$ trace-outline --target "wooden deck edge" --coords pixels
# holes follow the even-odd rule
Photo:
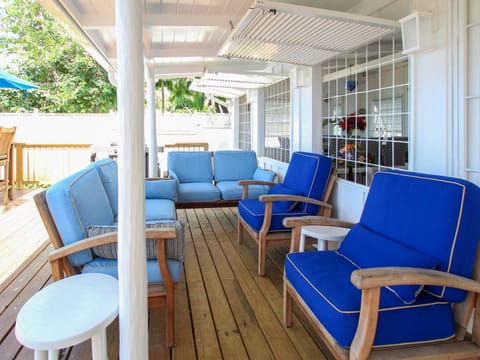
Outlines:
[[[46,247],[50,245],[50,242],[48,238],[47,238],[36,249],[32,252],[30,256],[25,259],[15,270],[15,271],[8,276],[1,284],[0,282],[0,293],[4,291],[13,280],[18,277],[18,275],[26,269],[33,260],[34,259],[43,251],[44,251]]]
[[[177,202],[175,203],[176,209],[189,209],[208,208],[231,207],[236,207],[238,204],[239,200],[217,200],[217,201],[195,202]]]

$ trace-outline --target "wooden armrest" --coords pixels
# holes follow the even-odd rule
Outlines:
[[[352,273],[351,278],[352,283],[358,288],[362,290],[362,294],[360,314],[358,326],[352,343],[350,349],[350,359],[367,359],[373,344],[377,328],[379,304],[380,302],[380,288],[384,286],[419,284],[423,285],[444,286],[462,289],[480,294],[480,282],[467,278],[435,270],[419,268],[397,267],[382,267],[357,270]]]
[[[273,186],[277,183],[274,182],[261,180],[256,180],[251,179],[247,180],[240,180],[238,181],[238,185],[244,186],[247,185],[262,185]]]
[[[420,285],[444,286],[461,289],[472,292],[480,293],[480,282],[471,279],[456,275],[436,270],[419,268],[399,267],[381,267],[377,268],[372,268],[356,270],[351,274],[351,281],[357,288],[362,290],[367,289],[378,288],[387,286],[419,284]]]
[[[295,217],[285,218],[283,221],[283,225],[286,227],[297,227],[314,225],[323,226],[335,226],[340,227],[351,228],[356,224],[338,219],[320,216],[306,216],[304,217]]]
[[[270,194],[266,195],[260,195],[259,200],[263,202],[269,203],[276,201],[292,201],[297,202],[308,203],[324,207],[331,209],[333,208],[332,205],[318,200],[306,197],[293,195],[277,194]]]
[[[117,231],[88,238],[79,241],[54,250],[49,254],[49,261],[52,262],[73,254],[80,251],[89,249],[93,247],[110,243],[114,243],[118,241]],[[167,228],[161,228],[159,229],[146,229],[145,234],[146,239],[157,239],[159,240],[173,238],[177,237],[175,229]]]

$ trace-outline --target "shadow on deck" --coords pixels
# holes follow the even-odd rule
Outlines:
[[[287,330],[282,323],[282,312],[283,260],[288,248],[269,249],[265,277],[257,277],[257,248],[253,241],[247,238],[243,245],[237,245],[237,219],[236,208],[215,208],[211,209],[183,209],[177,211],[178,217],[186,222],[186,257],[184,275],[176,290],[176,346],[169,350],[165,345],[163,309],[151,310],[149,320],[149,346],[150,358],[209,359],[320,359],[325,358],[320,348],[320,342],[303,323],[302,319],[294,318],[294,326]],[[15,319],[20,308],[33,294],[52,281],[47,257],[52,248],[49,244],[42,241],[22,265],[17,268],[9,278],[0,285],[0,354],[2,359],[33,359],[33,351],[23,347],[17,342],[14,332]],[[90,343],[86,342],[61,351],[61,359],[91,359]],[[110,359],[117,359],[119,348],[118,319],[108,327],[108,348]],[[25,221],[23,233],[20,225],[15,235],[21,242],[30,225]],[[6,214],[0,212],[0,220]]]

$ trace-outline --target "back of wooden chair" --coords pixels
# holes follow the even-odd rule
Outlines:
[[[3,193],[3,203],[7,204],[9,196],[9,192],[10,186],[13,186],[10,178],[12,175],[10,170],[11,166],[10,151],[15,135],[16,131],[16,127],[8,128],[0,127],[0,167],[4,167],[4,175],[2,183]]]

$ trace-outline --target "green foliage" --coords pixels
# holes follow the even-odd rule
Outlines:
[[[0,90],[0,111],[30,111],[37,109],[42,112],[85,113],[107,112],[116,108],[116,90],[108,81],[107,73],[80,46],[67,32],[64,28],[51,18],[40,5],[32,0],[5,0],[5,14],[0,20],[0,50],[3,54],[7,54],[11,64],[10,68],[6,70],[39,86],[39,90],[29,91],[28,96],[22,91]]]
[[[163,82],[164,86],[169,92],[169,96],[166,105],[166,110],[172,112],[182,112],[201,111],[205,111],[205,95],[202,93],[188,90],[192,82],[184,78],[177,78],[179,79],[160,80],[156,85],[156,89],[161,88]]]

